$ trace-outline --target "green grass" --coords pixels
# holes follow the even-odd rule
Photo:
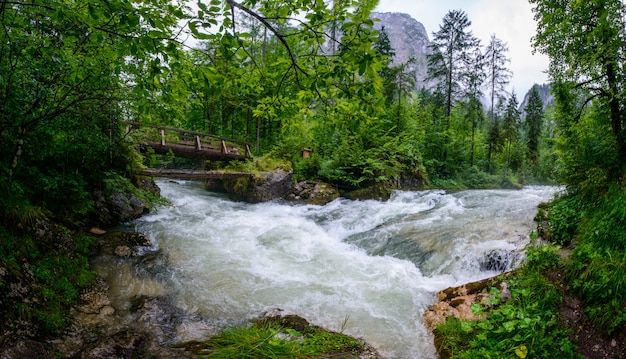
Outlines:
[[[361,351],[363,346],[360,342],[353,338],[343,334],[325,331],[315,327],[309,326],[301,332],[273,321],[265,321],[246,327],[234,328],[202,342],[193,342],[180,344],[176,347],[184,347],[200,358],[224,359],[229,358],[305,358],[318,357],[322,355],[341,353],[357,353]]]

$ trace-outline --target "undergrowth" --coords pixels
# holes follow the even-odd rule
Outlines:
[[[80,289],[89,285],[97,276],[90,270],[87,256],[92,237],[83,236],[65,237],[70,239],[71,243],[64,243],[63,247],[57,248],[58,243],[44,243],[29,236],[19,234],[0,226],[0,271],[0,302],[2,306],[0,317],[3,324],[12,327],[26,321],[36,323],[40,334],[56,334],[62,331],[69,323],[68,311],[70,306],[78,300]],[[68,252],[67,247],[75,248],[73,252]]]
[[[495,305],[501,301],[497,295],[495,302],[488,305],[475,304],[471,306],[474,313],[482,315],[484,319],[479,321],[462,321],[452,318],[435,329],[435,343],[441,358],[580,358],[575,352],[575,347],[568,338],[569,330],[560,323],[558,315],[558,307],[562,299],[561,289],[544,276],[545,272],[563,269],[556,247],[542,246],[529,249],[527,256],[527,265],[517,272],[508,281],[511,298],[500,305]],[[490,288],[492,294],[499,294],[496,288]]]
[[[575,294],[580,297],[583,302],[585,312],[595,325],[610,335],[617,331],[623,330],[626,326],[626,189],[620,185],[614,184],[608,188],[604,195],[594,198],[593,210],[584,216],[575,229],[574,247],[568,269],[568,280]]]

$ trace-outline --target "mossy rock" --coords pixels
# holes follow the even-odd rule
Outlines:
[[[384,184],[378,184],[370,187],[359,189],[349,192],[343,194],[344,197],[353,200],[370,200],[370,199],[382,201],[388,200],[393,192],[394,188],[388,185]]]

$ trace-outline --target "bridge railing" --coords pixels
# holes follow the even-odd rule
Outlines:
[[[192,148],[198,151],[205,151],[218,152],[224,155],[241,156],[248,158],[252,157],[250,146],[248,142],[217,136],[199,132],[174,128],[165,126],[153,125],[130,121],[122,122],[127,125],[126,133],[132,133],[136,142],[150,144],[164,147],[169,146],[175,146],[188,148]]]

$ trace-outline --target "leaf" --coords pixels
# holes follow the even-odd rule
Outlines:
[[[367,64],[365,61],[363,61],[359,63],[359,69],[358,71],[361,76],[365,73]]]
[[[286,329],[286,332],[291,335],[295,337],[299,337],[303,336],[303,334],[294,329],[290,328]]]
[[[527,357],[528,351],[527,347],[524,345],[521,346],[515,350],[515,354],[520,358],[523,359]]]
[[[476,315],[477,315],[483,312],[483,308],[484,309],[482,305],[478,303],[472,303],[470,306],[471,309],[473,314]]]
[[[461,322],[461,328],[464,332],[469,333],[473,331],[473,323],[471,322],[467,322],[463,321],[465,322]]]

